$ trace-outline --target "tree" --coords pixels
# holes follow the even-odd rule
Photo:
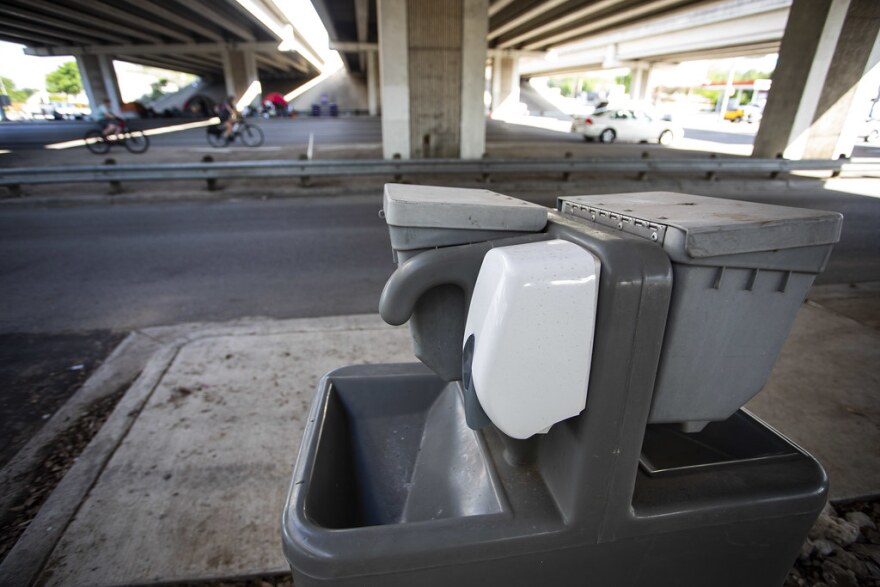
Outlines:
[[[72,95],[80,92],[83,88],[78,68],[75,62],[71,61],[63,64],[54,71],[46,75],[46,87],[48,92]]]
[[[28,88],[18,89],[15,86],[14,82],[10,79],[6,77],[0,77],[0,88],[5,89],[6,94],[9,96],[12,103],[20,103],[26,101],[30,96],[36,92],[36,90]]]
[[[631,90],[632,80],[632,73],[628,72],[627,74],[623,75],[616,76],[614,79],[615,84],[624,86],[625,92],[629,92]]]
[[[774,71],[766,72],[753,69],[748,70],[735,72],[734,77],[734,82],[747,81],[752,81],[758,79],[771,79]],[[707,73],[708,79],[714,83],[726,83],[729,75],[729,70],[711,68]]]

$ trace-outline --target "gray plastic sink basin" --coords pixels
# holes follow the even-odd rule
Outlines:
[[[407,381],[407,389],[398,389],[402,384],[386,379],[361,379],[331,378],[324,409],[323,425],[318,443],[310,491],[305,502],[306,514],[316,525],[336,529],[407,523],[497,513],[503,511],[498,490],[487,465],[487,451],[480,436],[466,425],[458,383],[447,384],[430,373],[416,381]]]

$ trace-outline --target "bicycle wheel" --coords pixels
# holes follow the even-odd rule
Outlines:
[[[239,134],[244,144],[251,147],[255,147],[259,146],[263,143],[264,137],[262,130],[258,127],[244,123],[239,133]]]
[[[141,130],[136,130],[134,131],[130,131],[125,134],[123,139],[124,145],[131,153],[143,153],[149,148],[149,139]]]
[[[94,154],[106,154],[110,148],[110,144],[103,136],[102,132],[100,130],[94,129],[87,132],[84,137],[87,148]]]
[[[221,131],[212,129],[209,129],[207,133],[207,139],[210,145],[216,148],[220,148],[226,146],[226,140]]]

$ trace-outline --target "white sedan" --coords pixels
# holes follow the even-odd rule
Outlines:
[[[572,125],[572,132],[583,135],[585,140],[593,140],[598,138],[602,143],[610,143],[616,140],[638,142],[657,142],[663,145],[670,145],[684,134],[682,129],[671,121],[669,117],[660,117],[649,114],[643,110],[629,109],[616,109],[610,108],[597,110],[588,116],[575,116]]]

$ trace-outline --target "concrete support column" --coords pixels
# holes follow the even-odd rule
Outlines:
[[[371,51],[367,53],[367,87],[368,111],[370,116],[375,116],[379,114],[379,74],[378,70],[379,59],[378,52]]]
[[[114,112],[119,112],[122,102],[118,81],[112,62],[112,57],[105,55],[98,55],[98,61],[100,68],[105,91],[110,100]]]
[[[520,91],[519,61],[517,57],[498,56],[493,59],[492,66],[492,118],[502,118],[509,114],[515,113],[519,103]]]
[[[397,155],[405,159],[410,158],[410,113],[409,76],[407,32],[407,0],[378,0],[377,7],[379,46],[379,69],[381,85],[383,154],[385,159],[390,159]]]
[[[118,83],[112,63],[112,58],[105,55],[91,55],[86,54],[76,56],[76,60],[85,92],[91,107],[94,111],[105,99],[110,99],[113,110],[118,112],[122,103]]]
[[[638,101],[651,101],[655,85],[654,80],[654,63],[646,63],[640,62],[631,68],[631,76],[630,99]]]
[[[486,40],[488,32],[488,0],[462,0],[463,21],[461,45],[462,61],[461,94],[460,149],[459,156],[463,159],[477,159],[482,157],[485,151],[485,107],[484,103],[485,81],[485,67],[487,52]],[[517,101],[519,84],[517,79],[516,89]],[[516,72],[518,78],[518,66]]]
[[[440,2],[429,0],[378,0],[379,38],[379,64],[383,118],[383,152],[387,158],[399,153],[402,158],[412,157],[475,158],[482,156],[485,146],[485,121],[483,99],[485,80],[486,37],[488,26],[488,0],[451,0]]]
[[[247,104],[261,92],[256,60],[254,52],[249,50],[228,49],[222,52],[225,85],[227,95],[235,96],[236,100],[246,99]],[[248,101],[246,94],[251,97]]]
[[[780,154],[789,159],[813,158],[828,159],[851,155],[854,140],[855,126],[868,107],[855,100],[863,81],[876,75],[875,67],[880,56],[880,4],[874,0],[794,0],[784,35],[778,63],[759,132],[755,140],[753,156],[771,158]]]

